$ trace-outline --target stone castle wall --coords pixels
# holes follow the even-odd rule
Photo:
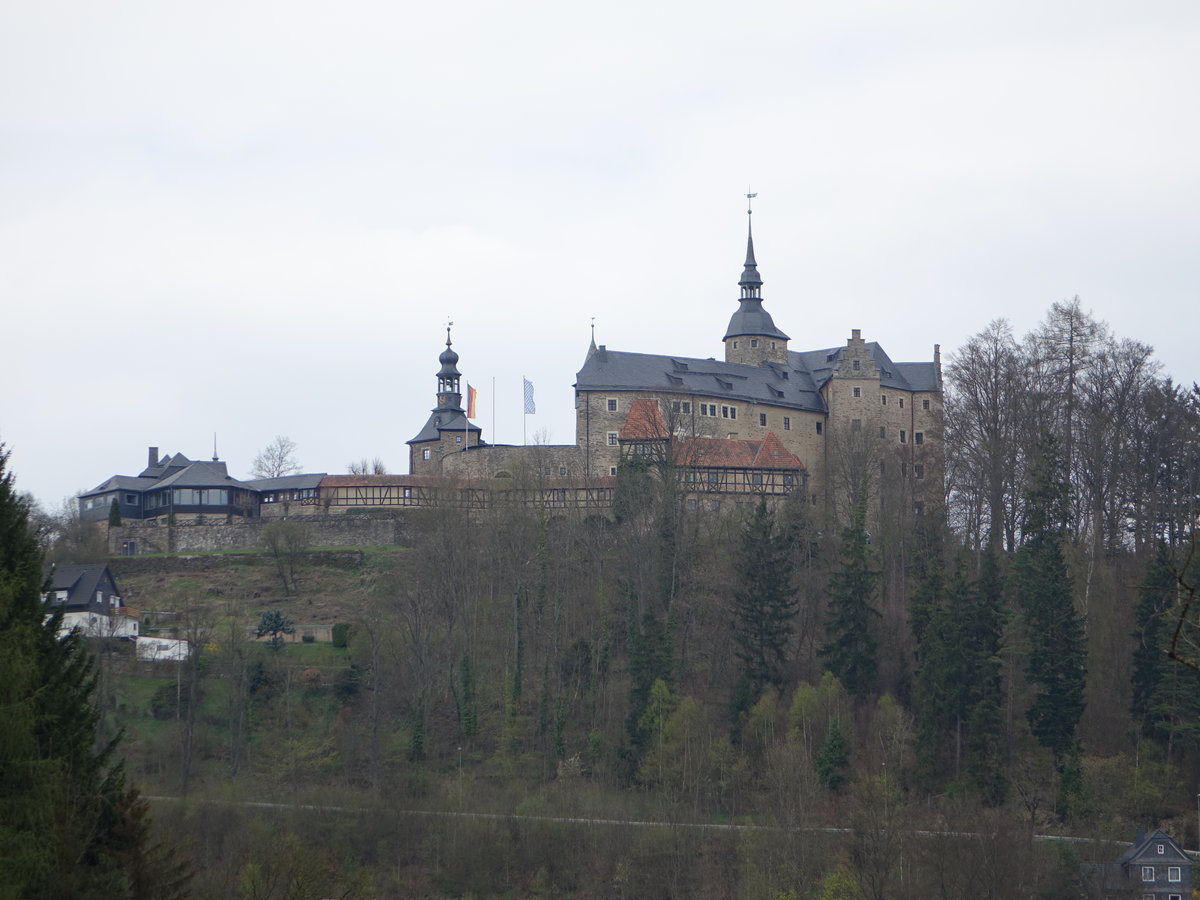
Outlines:
[[[577,445],[545,445],[511,446],[499,445],[474,448],[467,452],[449,454],[443,458],[441,475],[452,478],[482,479],[511,478],[519,480],[529,477],[564,477],[577,478],[583,476],[583,458]]]

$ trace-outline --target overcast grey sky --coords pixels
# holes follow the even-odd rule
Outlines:
[[[0,293],[3,298],[0,427],[20,487],[50,505],[115,473],[137,474],[149,445],[201,459],[212,455],[213,432],[234,476],[245,477],[255,452],[279,433],[295,439],[306,471],[343,472],[349,459],[380,456],[393,472],[407,472],[406,444],[428,417],[448,317],[465,379],[480,389],[480,423],[489,441],[573,440],[572,388],[595,316],[596,340],[615,349],[719,357],[744,253],[746,184],[756,189],[755,236],[767,307],[798,350],[842,344],[855,326],[899,360],[930,359],[935,341],[948,353],[999,315],[1023,335],[1053,302],[1076,295],[1120,335],[1148,342],[1177,381],[1200,380],[1196,354],[1200,181],[1200,3],[917,0],[913,2],[408,2],[37,2],[0,5]],[[521,420],[521,376],[535,381],[538,413]]]

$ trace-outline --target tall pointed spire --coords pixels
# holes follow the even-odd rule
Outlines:
[[[788,336],[775,326],[769,313],[764,309],[761,292],[762,280],[758,271],[754,250],[752,227],[752,208],[748,202],[747,217],[747,249],[744,267],[739,284],[741,291],[739,306],[731,318],[725,335],[726,361],[754,365],[770,362],[786,364]],[[749,202],[758,195],[749,191],[745,195]]]
[[[748,233],[746,258],[741,279],[739,283],[742,289],[742,298],[760,298],[762,281],[757,268],[754,252],[752,229],[752,208],[749,202],[758,195],[754,193],[747,193],[748,204],[747,215]]]

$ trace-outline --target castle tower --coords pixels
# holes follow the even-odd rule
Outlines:
[[[416,475],[441,475],[442,458],[449,453],[457,452],[482,444],[480,427],[470,422],[462,405],[460,386],[461,374],[457,367],[459,356],[452,348],[449,325],[447,327],[446,348],[439,356],[440,369],[437,374],[437,404],[431,412],[431,416],[419,434],[407,442],[410,448],[410,473]]]
[[[752,209],[748,208],[748,235],[746,260],[739,285],[741,290],[738,310],[732,316],[724,338],[726,362],[750,365],[761,365],[766,362],[788,364],[787,348],[788,336],[776,327],[769,313],[763,309],[761,292],[762,282],[755,260],[751,221]],[[748,201],[757,195],[747,194]]]

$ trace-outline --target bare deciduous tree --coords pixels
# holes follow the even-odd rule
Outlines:
[[[286,476],[300,471],[301,466],[296,456],[297,444],[287,436],[277,435],[270,444],[257,454],[253,462],[251,472],[255,478],[272,478]]]
[[[348,474],[355,475],[385,475],[389,474],[386,466],[381,457],[377,456],[370,461],[365,457],[358,460],[353,460],[347,464],[347,468]]]

